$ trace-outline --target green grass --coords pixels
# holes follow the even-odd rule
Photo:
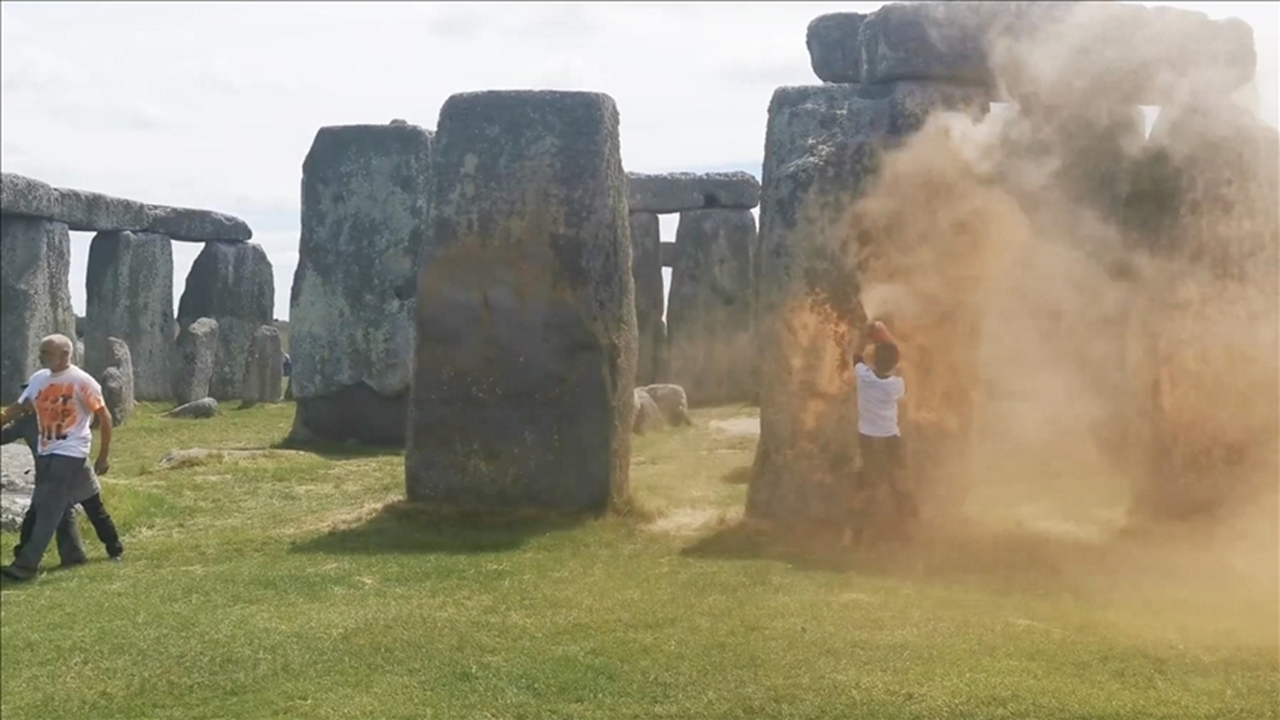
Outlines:
[[[1179,554],[1150,554],[1138,547],[1085,545],[1009,532],[939,536],[910,549],[840,552],[827,537],[775,541],[738,525],[755,441],[712,433],[710,420],[753,412],[738,407],[697,412],[696,425],[635,440],[632,485],[644,517],[497,523],[445,518],[402,504],[403,456],[344,447],[314,453],[274,449],[290,429],[292,404],[228,411],[213,421],[163,420],[149,404],[116,433],[113,471],[103,479],[104,495],[128,546],[125,563],[107,564],[90,528],[84,527],[93,563],[75,570],[46,572],[35,584],[6,584],[0,599],[0,717],[45,718],[1275,718],[1280,695],[1275,589],[1189,575]],[[256,454],[225,453],[173,469],[156,469],[168,450],[194,448],[264,450]],[[0,547],[8,560],[15,537],[5,533]]]

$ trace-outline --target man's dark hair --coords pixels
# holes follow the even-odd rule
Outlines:
[[[880,343],[875,346],[874,353],[874,362],[875,370],[881,374],[886,374],[893,370],[899,360],[899,349],[894,343]]]

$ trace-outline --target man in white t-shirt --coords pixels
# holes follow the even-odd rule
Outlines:
[[[70,362],[73,346],[71,340],[62,334],[46,336],[39,345],[40,361],[45,368],[33,374],[16,404],[5,408],[0,416],[0,427],[29,413],[35,413],[39,432],[32,505],[36,513],[31,535],[12,564],[0,569],[0,573],[15,579],[26,580],[36,576],[42,557],[64,515],[72,506],[96,495],[99,491],[96,475],[108,473],[112,430],[111,416],[104,401],[99,383],[83,370]],[[101,440],[96,461],[91,469],[88,462],[92,440],[91,423],[97,417]]]
[[[859,484],[863,491],[883,485],[889,488],[894,498],[902,528],[916,515],[915,502],[907,488],[904,473],[905,458],[898,420],[899,401],[905,396],[905,381],[896,372],[899,359],[899,350],[895,340],[882,321],[872,321],[866,332],[875,344],[871,366],[867,365],[860,353],[854,357],[858,416],[859,450],[862,462]],[[863,522],[856,522],[854,530],[860,530]]]

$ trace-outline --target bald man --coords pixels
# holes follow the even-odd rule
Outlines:
[[[35,414],[39,433],[36,463],[36,478],[32,498],[35,520],[30,537],[12,564],[0,569],[3,575],[20,581],[36,578],[42,558],[59,523],[71,507],[99,494],[97,476],[108,473],[112,430],[111,416],[106,406],[99,383],[71,361],[73,342],[65,335],[55,334],[43,338],[39,347],[41,370],[32,375],[17,403],[5,408],[0,415],[0,427],[31,413]],[[88,460],[92,443],[92,422],[96,416],[101,436],[98,455],[91,469]]]

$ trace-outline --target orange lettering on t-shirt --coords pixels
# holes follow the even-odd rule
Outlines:
[[[40,435],[40,443],[42,448],[57,440],[62,440],[68,438],[68,430],[76,425],[79,418],[74,400],[75,386],[69,383],[49,384],[40,391],[34,402]]]

